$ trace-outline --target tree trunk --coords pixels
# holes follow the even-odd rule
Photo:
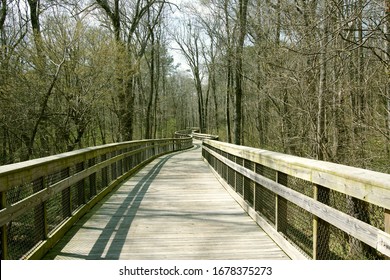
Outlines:
[[[154,31],[150,29],[151,35],[151,51],[150,72],[150,91],[149,98],[146,115],[146,125],[145,130],[146,128],[145,134],[145,138],[148,139],[152,138],[152,124],[153,126],[152,118],[152,114],[151,114],[154,96],[155,80],[154,82],[155,76],[154,77],[155,71],[155,60]]]
[[[227,75],[227,81],[226,100],[226,125],[227,137],[227,141],[228,143],[232,143],[232,137],[231,128],[230,117],[231,119],[230,112],[230,98],[233,85],[233,73],[231,65],[231,61],[230,58],[228,62]]]
[[[326,59],[327,47],[326,49],[327,41],[327,28],[328,27],[324,26],[320,36],[321,36],[320,41],[320,52],[321,52],[319,61],[320,67],[320,72],[318,94],[318,103],[317,126],[317,151],[316,155],[318,160],[325,160],[326,154],[326,134],[325,111],[325,107],[326,85],[326,79],[327,75],[326,64]]]
[[[242,135],[242,110],[243,88],[243,51],[245,38],[247,30],[246,31],[247,19],[247,14],[248,0],[239,0],[239,12],[238,17],[239,33],[239,37],[238,42],[236,48],[236,66],[235,73],[236,71],[235,80],[235,103],[234,126],[234,143],[239,145],[243,142]]]
[[[385,24],[384,28],[385,40],[385,56],[387,75],[387,80],[385,84],[385,107],[387,111],[386,123],[387,133],[387,139],[390,139],[390,0],[384,0],[385,14]],[[387,156],[390,160],[390,141],[387,141]]]
[[[0,32],[3,32],[3,29],[7,14],[7,0],[1,0],[0,13]]]
[[[232,59],[233,59],[231,39],[228,8],[228,0],[224,0],[224,4],[225,27],[227,36],[226,40],[227,50],[227,66],[226,89],[226,125],[227,141],[228,143],[232,143],[232,138],[230,118],[231,118],[230,111],[230,99],[232,91],[233,85],[233,76]]]
[[[218,110],[217,91],[217,86],[215,70],[215,61],[213,61],[212,64],[213,64],[213,68],[211,78],[211,87],[212,95],[214,103],[214,110],[215,110],[214,114],[215,122],[216,133],[218,136],[219,132],[219,117]]]

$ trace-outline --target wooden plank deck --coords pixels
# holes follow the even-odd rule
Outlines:
[[[201,157],[199,141],[195,148],[185,152],[167,155],[153,161],[101,202],[89,213],[80,220],[54,248],[46,255],[44,259],[71,259],[75,260],[88,259],[96,260],[105,259],[137,259],[141,260],[154,259],[182,259],[189,260],[202,259],[206,260],[227,259],[271,259],[276,260],[289,258],[244,211],[220,184]]]

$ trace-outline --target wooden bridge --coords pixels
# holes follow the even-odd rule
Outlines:
[[[390,175],[324,162],[300,158],[216,141],[215,137],[183,131],[171,139],[133,141],[94,147],[44,158],[0,167],[1,208],[0,212],[1,238],[1,259],[189,259],[387,259],[390,255]]]

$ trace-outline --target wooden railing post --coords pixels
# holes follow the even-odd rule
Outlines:
[[[71,207],[72,209],[71,200],[72,202],[71,196],[71,192],[69,188],[62,190],[62,210],[63,218],[69,217],[71,214]],[[70,174],[70,172],[69,168],[67,168],[63,171],[66,174],[66,178],[69,178]]]
[[[234,177],[233,181],[234,183],[234,189],[237,194],[237,182],[238,178],[237,173],[236,171],[233,171]],[[237,165],[237,158],[238,157],[234,156],[234,161]]]
[[[329,224],[322,220],[317,217],[318,216],[313,215],[313,259],[318,260],[329,259],[329,243],[330,235]],[[323,187],[319,185],[313,185],[313,198],[318,201],[325,204],[325,205],[329,205],[329,189]]]
[[[47,239],[49,234],[48,217],[47,205],[47,201],[44,201],[43,204],[43,217],[44,235],[44,239]],[[43,176],[42,181],[43,187],[46,188],[48,187],[47,180],[47,176]]]
[[[287,219],[287,201],[285,198],[281,197],[277,194],[275,197],[275,227],[278,232],[280,232],[285,233],[287,227],[286,223]],[[287,174],[285,174],[281,172],[277,172],[276,177],[276,182],[285,186],[287,186],[288,179]]]
[[[7,228],[7,224],[4,224],[1,228],[1,250],[0,259],[3,260],[7,260],[8,258],[8,245]],[[0,193],[0,200],[1,206],[0,204],[0,209],[2,209],[6,208],[6,203],[7,205],[6,198],[6,193],[5,191]]]
[[[256,212],[257,207],[256,209],[256,198],[257,186],[256,182],[253,182],[253,208]],[[256,174],[257,173],[256,170],[256,164],[254,161],[253,166],[253,170]]]
[[[34,232],[35,234],[34,238],[37,240],[41,240],[45,239],[47,235],[45,221],[46,220],[45,211],[46,211],[44,203],[38,205],[33,208],[34,222],[34,228],[36,229]],[[45,180],[44,176],[34,181],[33,188],[33,192],[34,194],[44,189],[45,187]]]
[[[313,215],[313,255],[313,260],[319,259],[318,258],[318,236],[318,222],[319,218],[315,215]],[[313,198],[316,200],[318,200],[318,187],[319,186],[315,185],[313,187]]]
[[[384,230],[385,232],[390,234],[390,209],[384,209],[384,222],[385,228]],[[390,260],[390,257],[386,257],[387,260]]]
[[[108,167],[104,167],[102,170],[102,183],[104,187],[108,186],[109,179],[108,178]],[[107,155],[105,154],[101,156],[101,161],[103,162],[107,160]],[[127,165],[128,167],[126,168],[131,169],[131,167],[129,162],[127,159]]]
[[[97,194],[96,185],[96,173],[94,173],[90,175],[89,178],[90,197],[92,197],[96,195]],[[96,163],[95,158],[92,158],[88,160],[88,167],[91,167],[95,165]]]

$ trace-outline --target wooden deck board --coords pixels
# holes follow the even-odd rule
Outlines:
[[[196,149],[162,157],[152,162],[129,180],[121,185],[117,191],[106,198],[89,213],[80,220],[54,248],[46,255],[45,259],[217,259],[289,259],[286,255],[244,211],[220,184],[207,165],[202,161],[199,147]]]

